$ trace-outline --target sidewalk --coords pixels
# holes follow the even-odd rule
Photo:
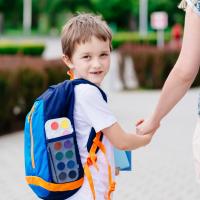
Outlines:
[[[196,111],[198,90],[193,88],[186,96],[163,122],[161,127],[150,145],[144,148],[139,149],[133,152],[133,172],[127,173],[121,173],[117,180],[117,187],[114,196],[114,200],[200,200],[200,185],[196,184],[192,156],[192,149],[191,142],[196,120]],[[26,184],[24,180],[23,155],[23,133],[20,132],[0,137],[0,159],[1,163],[0,168],[0,199],[5,200],[34,200],[38,199],[32,192]],[[152,110],[158,97],[159,91],[134,91],[130,92],[111,93],[110,98],[111,107],[122,126],[127,130],[132,130],[134,127],[134,122],[139,118],[147,116]]]

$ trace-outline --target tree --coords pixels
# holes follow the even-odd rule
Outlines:
[[[40,21],[40,15],[43,14],[46,16],[50,27],[59,27],[58,25],[62,23],[62,20],[66,21],[65,17],[67,13],[74,13],[82,11],[91,11],[95,13],[103,15],[103,18],[110,23],[115,23],[119,27],[118,30],[123,29],[130,29],[130,24],[137,23],[139,20],[139,0],[82,0],[32,0],[32,20],[33,28],[37,28]],[[22,27],[23,15],[23,0],[0,0],[0,12],[4,14],[5,28],[9,28],[16,29]],[[169,21],[169,25],[173,25],[176,20],[183,21],[183,12],[178,10],[177,5],[179,1],[159,0],[149,0],[149,17],[151,12],[156,11],[163,10],[170,14]]]
[[[153,0],[149,0],[149,13],[156,11],[166,11],[168,13],[169,17],[169,25],[171,26],[178,21],[178,22],[183,23],[184,18],[183,17],[183,11],[179,10],[178,7],[178,3],[181,1],[175,0],[177,1],[161,0],[157,1]]]
[[[5,28],[13,28],[11,29],[22,27],[22,23],[23,13],[22,14],[23,6],[23,0],[4,0],[0,0],[0,12],[3,13],[4,19],[4,24]]]
[[[133,0],[125,0],[127,1],[121,0],[90,0],[92,4],[92,10],[95,12],[102,14],[105,20],[109,22],[116,22],[116,23],[119,27],[126,28],[128,27],[130,18],[132,15]]]

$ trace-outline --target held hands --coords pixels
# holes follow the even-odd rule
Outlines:
[[[144,143],[144,145],[146,145],[150,143],[153,136],[156,131],[159,127],[160,125],[160,123],[159,123],[155,121],[154,121],[152,117],[148,118],[148,119],[144,121],[143,119],[139,120],[136,124],[136,134],[141,137],[143,137]]]
[[[153,136],[158,128],[159,128],[160,124],[160,122],[157,122],[151,117],[149,118],[148,119],[144,121],[143,119],[138,121],[136,124],[136,134],[141,135],[145,135],[149,134]]]

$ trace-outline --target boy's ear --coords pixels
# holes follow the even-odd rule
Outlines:
[[[71,69],[73,69],[73,65],[70,59],[67,55],[63,55],[62,58],[63,62]]]

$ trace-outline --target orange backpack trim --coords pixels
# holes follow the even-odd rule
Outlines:
[[[84,171],[89,183],[91,191],[92,191],[93,199],[96,200],[96,197],[94,185],[91,173],[89,169],[89,168],[93,164],[98,171],[98,167],[96,163],[97,158],[95,153],[97,148],[99,148],[103,153],[105,157],[106,161],[108,165],[108,171],[109,177],[108,175],[109,183],[108,196],[108,200],[112,199],[110,198],[111,194],[115,189],[115,184],[116,184],[112,179],[112,174],[111,167],[107,158],[106,153],[106,149],[105,147],[100,140],[101,132],[97,132],[99,133],[96,133],[96,137],[94,138],[92,146],[90,150],[89,155],[87,159],[87,161],[84,167]]]
[[[65,183],[59,184],[61,183],[57,184],[48,182],[39,177],[33,176],[26,176],[26,180],[28,184],[32,184],[33,185],[39,186],[50,191],[55,192],[61,191],[74,190],[78,188],[83,184],[84,178],[82,178],[76,181],[69,183]]]
[[[60,183],[58,184],[54,183],[50,183],[46,181],[39,177],[35,176],[26,176],[26,180],[28,184],[35,185],[42,187],[47,190],[54,192],[63,192],[69,190],[74,190],[80,187],[83,183],[84,178],[82,178],[78,180],[71,183]]]

